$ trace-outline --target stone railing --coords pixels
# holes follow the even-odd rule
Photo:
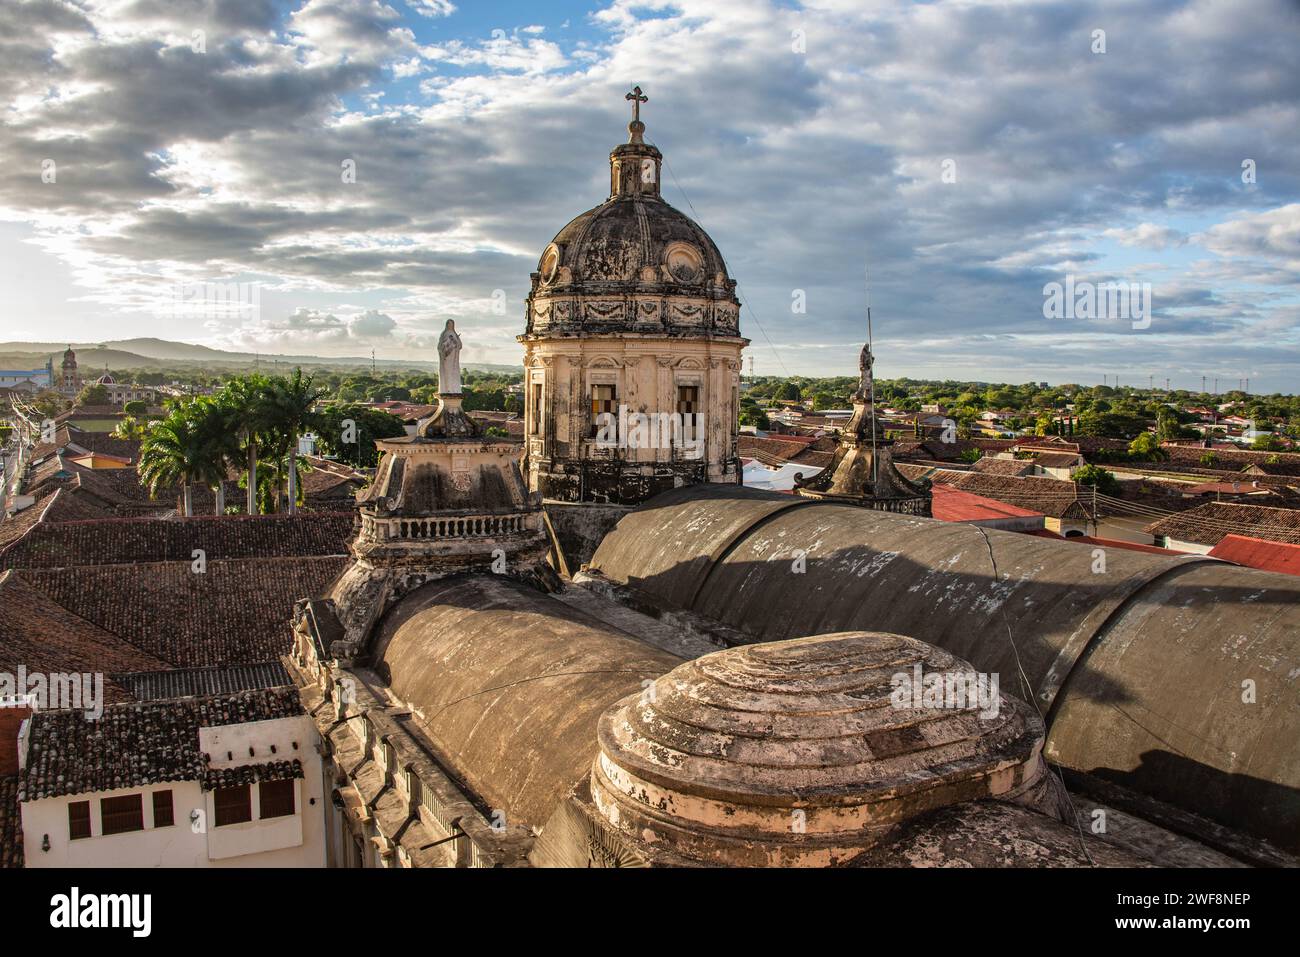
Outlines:
[[[537,529],[536,514],[478,515],[418,518],[398,517],[380,518],[362,513],[362,535],[375,541],[429,540],[456,540],[488,538],[527,533]]]

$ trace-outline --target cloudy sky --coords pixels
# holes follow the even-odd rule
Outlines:
[[[487,2],[483,0],[5,0],[0,6],[0,339],[95,341],[148,335],[249,351],[402,357],[426,351],[447,317],[458,319],[470,361],[516,362],[528,277],[548,240],[573,216],[607,197],[609,148],[626,138],[628,88],[645,88],[647,135],[667,156],[664,196],[712,233],[739,284],[757,373],[851,373],[864,331],[869,276],[880,374],[998,380],[1162,382],[1199,388],[1201,375],[1220,376],[1224,388],[1249,375],[1253,390],[1300,391],[1300,6],[1294,0],[954,3],[735,0]],[[1077,282],[1150,283],[1153,312],[1147,328],[1119,318],[1046,318],[1044,285]],[[177,302],[193,284],[227,282],[257,290],[255,309],[197,310]]]

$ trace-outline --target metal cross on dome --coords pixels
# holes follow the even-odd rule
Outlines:
[[[625,95],[625,99],[633,102],[634,114],[633,122],[639,122],[639,108],[642,103],[648,102],[648,97],[643,94],[640,86],[635,86],[632,91]]]

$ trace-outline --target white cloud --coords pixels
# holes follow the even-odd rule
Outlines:
[[[0,107],[7,123],[0,147],[0,217],[34,224],[35,243],[62,262],[111,323],[144,321],[175,284],[255,274],[288,301],[282,321],[224,329],[251,342],[353,347],[375,333],[381,350],[426,337],[428,317],[455,315],[497,361],[517,361],[521,301],[540,249],[568,219],[607,196],[606,152],[626,136],[628,85],[646,88],[648,135],[668,157],[665,196],[712,232],[766,336],[743,314],[759,371],[850,371],[865,302],[862,273],[869,260],[878,335],[908,330],[899,354],[931,367],[980,368],[977,350],[996,340],[1030,376],[1061,379],[1125,356],[1172,367],[1254,359],[1262,369],[1294,358],[1298,343],[1285,296],[1297,280],[1300,138],[1293,54],[1298,20],[1285,4],[1259,4],[1233,12],[1198,2],[1106,6],[1112,50],[1100,58],[1088,51],[1092,17],[1072,3],[907,5],[824,1],[797,11],[767,2],[720,4],[703,0],[616,0],[591,18],[601,35],[578,42],[543,40],[539,23],[488,38],[454,35],[455,20],[437,21],[436,43],[412,35],[413,16],[448,17],[451,3],[365,0],[298,0],[288,15],[274,2],[100,2],[79,8],[51,1],[0,6]],[[1064,269],[1103,272],[1094,251],[1101,236],[1132,248],[1168,250],[1190,241],[1162,221],[1174,213],[1220,223],[1189,239],[1210,253],[1205,263],[1159,267],[1171,310],[1135,351],[1129,335],[1078,329],[1068,347],[1041,320],[1041,285]],[[424,98],[385,94],[387,83],[419,76]],[[1242,157],[1257,159],[1261,183],[1249,190],[1239,180]],[[208,31],[207,53],[195,55],[186,43],[195,23]],[[791,288],[808,291],[809,315],[789,314]],[[499,317],[486,304],[503,288],[513,314]],[[58,160],[58,183],[41,183],[40,159]],[[942,160],[955,159],[956,182],[941,179]],[[362,318],[361,300],[395,325]],[[791,50],[791,30],[804,30],[806,52]],[[1271,344],[1246,334],[1253,327],[1275,329]],[[342,182],[342,161],[355,162],[356,182]],[[1115,39],[1141,36],[1139,53]]]
[[[1187,237],[1181,232],[1170,227],[1147,223],[1143,223],[1136,227],[1130,228],[1114,228],[1103,231],[1102,235],[1115,240],[1125,246],[1146,248],[1160,250],[1180,246],[1186,243]]]

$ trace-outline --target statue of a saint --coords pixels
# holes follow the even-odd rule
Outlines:
[[[462,391],[459,358],[462,342],[454,327],[454,320],[449,319],[438,341],[439,367],[439,394],[459,395]]]
[[[866,402],[871,402],[873,386],[873,356],[868,342],[863,347],[859,358],[860,380],[860,386],[854,397]]]

